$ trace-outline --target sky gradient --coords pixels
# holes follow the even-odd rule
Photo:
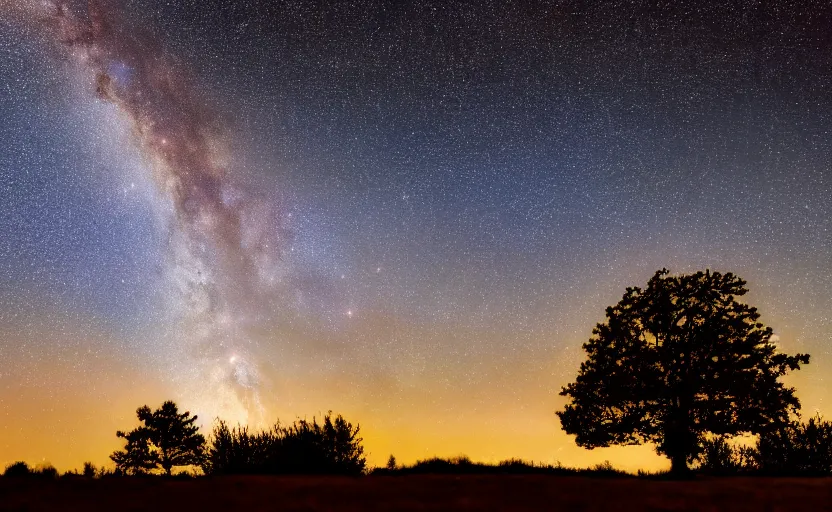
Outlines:
[[[786,353],[809,352],[813,362],[789,378],[807,414],[832,414],[829,376],[832,365],[832,9],[827,2],[752,4],[745,2],[677,2],[665,7],[643,2],[336,2],[188,0],[0,1],[0,465],[21,459],[71,469],[88,459],[101,464],[119,444],[114,431],[132,427],[137,406],[173,399],[209,426],[213,417],[257,425],[335,411],[361,424],[370,464],[463,454],[490,462],[511,457],[584,466],[607,460],[624,469],[665,467],[650,447],[582,450],[561,429],[554,412],[564,404],[559,389],[575,377],[591,330],[629,286],[643,285],[657,269],[732,271],[749,282],[748,302],[758,307]]]

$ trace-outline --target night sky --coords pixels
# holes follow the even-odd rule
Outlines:
[[[584,450],[562,432],[554,412],[564,404],[557,391],[576,376],[584,342],[627,286],[644,285],[657,269],[732,271],[748,281],[749,296],[785,352],[810,352],[813,363],[786,380],[797,388],[805,414],[831,414],[832,312],[832,5],[828,2],[427,2],[326,2],[234,0],[0,0],[0,465],[19,460],[71,469],[88,459],[101,464],[120,444],[114,431],[133,427],[136,407],[174,399],[209,427],[213,417],[260,426],[334,411],[361,425],[370,464],[463,454],[488,462],[513,457],[583,466],[607,460],[624,469],[664,467],[651,447]]]

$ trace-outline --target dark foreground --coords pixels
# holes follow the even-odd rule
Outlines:
[[[570,510],[585,511],[608,510],[692,511],[697,510],[766,511],[832,510],[832,479],[750,478],[705,479],[682,482],[636,479],[615,479],[551,476],[375,476],[360,478],[318,477],[230,477],[181,480],[118,478],[98,480],[70,479],[49,482],[0,478],[0,510],[30,511],[51,510],[175,510],[179,511],[240,510],[322,511],[327,510],[361,511],[490,510]]]

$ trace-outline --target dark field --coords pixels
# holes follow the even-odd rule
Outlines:
[[[190,480],[139,479],[69,480],[43,482],[0,478],[0,510],[115,510],[292,510],[303,511],[336,510],[420,511],[427,510],[671,510],[675,511],[716,510],[747,511],[832,510],[832,479],[748,478],[707,479],[682,482],[636,479],[614,479],[549,476],[415,476],[350,478],[334,477],[231,477]]]

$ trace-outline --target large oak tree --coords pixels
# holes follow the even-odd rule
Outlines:
[[[800,409],[793,389],[778,380],[789,371],[809,362],[807,354],[791,356],[779,352],[772,338],[772,329],[760,323],[758,310],[736,299],[746,294],[746,282],[732,274],[706,271],[672,277],[664,268],[653,276],[645,289],[629,287],[620,302],[606,310],[606,322],[597,325],[590,340],[583,345],[588,359],[582,363],[576,381],[563,388],[560,394],[570,398],[565,408],[557,413],[565,431],[576,436],[576,444],[588,448],[603,447],[615,444],[655,443],[659,452],[670,458],[673,473],[684,473],[697,453],[704,437],[709,433],[724,436],[762,433],[783,424]]]

